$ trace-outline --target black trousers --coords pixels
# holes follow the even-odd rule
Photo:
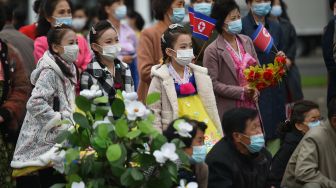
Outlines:
[[[36,175],[32,175],[20,177],[16,179],[17,184],[17,188],[48,188],[55,184],[60,183],[66,183],[64,175],[58,173],[58,172],[51,168],[47,168],[49,169],[40,170]]]

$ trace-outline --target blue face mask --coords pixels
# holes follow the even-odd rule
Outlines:
[[[282,7],[279,5],[274,5],[271,10],[270,14],[276,17],[279,17],[282,13]]]
[[[320,120],[315,120],[317,121],[309,122],[308,125],[309,129],[311,129],[320,125],[321,124]]]
[[[261,151],[261,150],[265,145],[265,141],[264,136],[263,134],[260,134],[256,135],[250,136],[250,144],[245,146],[247,147],[247,149],[252,153],[256,153],[260,151]],[[246,136],[245,134],[244,136]]]
[[[183,8],[174,8],[173,10],[173,14],[170,19],[171,19],[171,22],[175,24],[176,23],[180,23],[182,22],[184,18],[186,13],[185,14],[185,9]]]
[[[192,162],[199,163],[203,163],[205,160],[207,153],[207,149],[205,145],[201,145],[203,146],[193,146],[193,152],[191,157],[192,161]]]
[[[55,25],[60,25],[64,24],[70,26],[72,26],[72,17],[54,17],[55,19]]]
[[[207,3],[203,2],[204,3],[195,3],[193,7],[195,12],[198,12],[203,14],[207,16],[210,16],[211,13],[212,5],[211,3]]]
[[[253,3],[252,6],[252,10],[256,15],[261,16],[266,16],[271,10],[272,9],[271,4],[272,3],[268,2],[266,3]]]
[[[127,13],[127,7],[124,5],[122,5],[118,7],[115,9],[115,15],[118,20],[121,20],[125,18]]]
[[[242,23],[241,19],[237,19],[239,20],[232,21],[228,23],[228,32],[234,35],[237,34],[239,34],[241,32],[242,28]]]

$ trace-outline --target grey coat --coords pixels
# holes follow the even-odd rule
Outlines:
[[[21,168],[29,166],[44,166],[49,163],[48,158],[51,156],[44,156],[55,144],[55,138],[59,135],[61,131],[69,128],[68,125],[58,126],[59,120],[70,119],[74,110],[75,88],[75,79],[68,79],[54,61],[54,57],[47,51],[39,61],[37,67],[33,72],[31,76],[31,82],[35,87],[32,92],[32,95],[27,104],[27,113],[19,136],[11,165],[14,168]],[[59,100],[59,111],[54,111],[53,108],[56,96]],[[73,64],[73,70],[76,70]]]

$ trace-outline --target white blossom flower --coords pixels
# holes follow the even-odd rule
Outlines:
[[[103,94],[98,85],[92,85],[90,89],[91,90],[85,89],[81,91],[80,90],[80,95],[85,97],[86,98],[90,100],[95,98],[98,97],[102,96]]]
[[[137,117],[144,118],[148,115],[148,110],[141,102],[137,101],[132,101],[128,103],[126,103],[126,107],[127,117],[129,120],[134,121]]]
[[[172,161],[173,162],[177,160],[178,159],[178,155],[175,153],[176,149],[176,148],[175,144],[171,143],[164,143],[166,144],[162,145],[160,150],[155,150],[153,154],[155,158],[158,163],[163,164],[168,160]]]
[[[179,121],[178,121],[174,123],[174,127],[177,131],[176,133],[183,137],[189,137],[191,138],[190,132],[193,130],[193,126],[185,121],[183,120]]]
[[[132,92],[128,93],[124,91],[123,90],[122,95],[123,97],[125,102],[129,102],[136,101],[138,98],[138,96],[136,92]]]
[[[186,180],[182,179],[180,181],[180,186],[177,187],[180,188],[198,188],[198,184],[195,182],[190,182],[186,185],[185,181]]]
[[[73,182],[71,186],[71,188],[85,188],[85,185],[83,181],[79,182]]]

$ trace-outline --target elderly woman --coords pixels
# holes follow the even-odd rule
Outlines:
[[[219,34],[216,40],[209,45],[205,51],[204,56],[203,63],[206,68],[208,68],[213,85],[216,98],[217,106],[220,118],[222,118],[223,114],[230,109],[240,107],[255,108],[255,103],[258,98],[259,92],[255,89],[249,87],[243,73],[244,69],[252,65],[258,64],[258,58],[251,39],[247,36],[238,34],[242,29],[242,24],[239,7],[234,0],[230,1],[218,1],[214,4],[211,16],[217,20],[216,29]]]

